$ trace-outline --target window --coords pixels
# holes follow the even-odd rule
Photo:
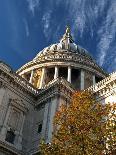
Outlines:
[[[38,127],[38,133],[41,133],[42,129],[42,124],[39,124]]]
[[[14,131],[10,130],[11,131],[7,131],[6,138],[4,139],[8,142],[13,144],[14,142],[15,136]]]

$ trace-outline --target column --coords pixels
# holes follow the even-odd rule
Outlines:
[[[42,68],[42,72],[41,79],[39,89],[40,89],[44,86],[45,82],[45,77],[46,71],[45,67]]]
[[[93,75],[93,85],[95,85],[96,84],[95,75]]]
[[[81,82],[80,86],[81,90],[84,90],[84,72],[85,71],[81,70]]]
[[[58,66],[55,66],[55,71],[54,78],[55,80],[58,76]]]
[[[71,83],[71,66],[68,66],[68,74],[67,81]]]
[[[32,69],[30,78],[29,83],[33,84],[32,83],[34,71]]]

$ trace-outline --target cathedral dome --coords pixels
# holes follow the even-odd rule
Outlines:
[[[82,85],[83,89],[88,87],[92,85],[95,81],[97,82],[102,79],[107,75],[103,70],[103,69],[98,66],[95,61],[90,55],[87,50],[86,50],[80,46],[75,44],[70,32],[70,28],[68,26],[65,33],[61,39],[59,43],[56,43],[49,46],[45,48],[37,54],[35,58],[34,59],[23,66],[17,71],[18,74],[25,78],[30,82],[36,87],[38,88],[42,88],[42,85],[45,85],[55,78],[59,77],[63,77],[64,78],[71,83],[73,83],[74,87],[78,89],[81,89],[81,85],[79,84],[83,75],[81,74],[84,74],[84,81],[88,80],[90,84],[84,84],[87,86],[83,86]],[[44,81],[44,84],[42,84],[43,74],[46,74],[46,77]],[[46,71],[41,70],[44,69],[46,68]],[[71,77],[69,77],[69,74],[71,74]],[[93,75],[95,76],[93,81]],[[81,72],[85,71],[84,72],[84,73]],[[74,83],[77,82],[76,84]]]
[[[35,58],[34,57],[33,61],[41,61],[43,57],[46,61],[49,60],[54,61],[60,59],[60,60],[63,59],[64,61],[71,60],[69,61],[74,61],[74,59],[72,59],[71,55],[75,57],[76,56],[75,60],[78,57],[85,57],[91,60],[92,61],[94,61],[86,50],[78,45],[75,44],[70,33],[70,29],[68,28],[67,28],[65,33],[61,39],[59,43],[53,44],[45,48],[37,54]]]
[[[58,51],[58,54],[65,54],[69,55],[68,54],[72,55],[74,54],[78,55],[79,54],[83,56],[85,56],[92,60],[91,56],[89,55],[87,50],[86,50],[80,46],[75,44],[76,43],[69,43],[67,48],[66,49],[66,44],[65,44],[61,42],[59,43],[53,44],[45,48],[37,54],[35,58],[32,60],[36,61],[41,60],[40,57],[51,54],[52,56],[52,54],[56,54]],[[54,59],[56,58],[55,56]]]

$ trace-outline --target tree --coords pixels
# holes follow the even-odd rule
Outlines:
[[[116,136],[115,138],[116,128],[116,114],[115,116],[116,105],[115,103],[109,104],[103,104],[96,102],[95,96],[91,94],[93,93],[85,92],[77,92],[73,94],[71,103],[68,105],[62,105],[58,111],[57,110],[56,115],[54,121],[54,128],[53,137],[51,143],[49,144],[42,143],[41,146],[41,151],[43,155],[96,155],[109,154],[113,154],[113,151],[115,151],[115,142]]]

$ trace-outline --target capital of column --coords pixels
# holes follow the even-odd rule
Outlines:
[[[68,72],[67,81],[71,83],[71,66],[68,66]]]
[[[59,69],[58,66],[55,66],[55,68],[54,79],[56,79],[57,78],[59,73],[58,74]]]

